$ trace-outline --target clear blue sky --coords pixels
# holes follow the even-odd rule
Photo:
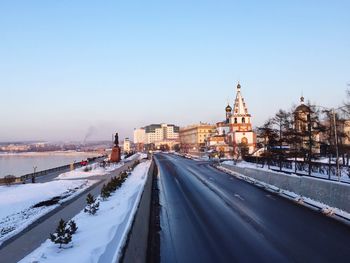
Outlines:
[[[259,125],[280,108],[290,108],[293,103],[297,103],[302,92],[307,99],[324,106],[339,106],[345,99],[346,85],[350,80],[350,1],[297,0],[283,1],[129,1],[46,1],[14,1],[0,2],[0,141],[37,139],[54,140],[82,140],[89,128],[94,131],[90,139],[110,139],[112,132],[119,131],[122,137],[132,135],[132,129],[149,123],[168,122],[183,125],[200,122],[215,122],[224,118],[224,110],[228,98],[232,105],[236,83],[239,79],[255,125]]]

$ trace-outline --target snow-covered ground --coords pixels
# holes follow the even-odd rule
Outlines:
[[[124,162],[132,161],[137,159],[140,160],[146,158],[147,158],[147,154],[139,152],[137,153],[136,153],[127,158],[123,159]]]
[[[48,240],[21,261],[23,263],[37,263],[41,262],[45,263],[78,262],[116,262],[120,256],[140,200],[147,177],[148,170],[151,163],[149,160],[138,165],[120,188],[106,201],[100,201],[100,208],[96,215],[91,215],[81,212],[73,218],[78,226],[78,231],[73,237],[73,243],[67,248],[59,249],[57,245]]]
[[[108,173],[117,169],[123,165],[122,163],[111,164],[105,167],[100,167],[99,163],[95,163],[91,165],[86,166],[92,169],[91,170],[85,171],[86,167],[83,167],[75,169],[75,170],[60,174],[57,178],[58,179],[75,179],[86,178],[94,176],[99,176],[104,175]]]
[[[24,229],[29,225],[42,216],[57,207],[59,203],[48,206],[32,207],[41,202],[47,201],[55,197],[57,197],[58,202],[66,201],[72,198],[97,181],[80,180],[68,181],[61,180],[59,181],[55,181],[44,183],[27,184],[7,186],[0,186],[0,245],[6,240]]]

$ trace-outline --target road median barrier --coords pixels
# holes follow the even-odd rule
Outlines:
[[[155,163],[153,160],[149,169],[146,183],[134,218],[132,224],[125,246],[123,250],[123,254],[119,262],[128,263],[141,263],[147,261],[148,241],[149,229],[150,217],[151,205],[152,185],[152,181],[153,175],[155,168]]]

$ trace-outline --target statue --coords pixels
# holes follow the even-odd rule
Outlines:
[[[114,142],[115,146],[119,146],[119,140],[118,133],[115,134],[115,138]]]
[[[110,158],[110,162],[117,163],[115,162],[120,162],[121,158],[121,150],[119,146],[119,138],[118,133],[116,133],[114,139],[114,146],[113,146]]]

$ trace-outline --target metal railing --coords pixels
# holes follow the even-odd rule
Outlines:
[[[265,168],[267,167],[271,170],[282,172],[290,174],[295,174],[301,176],[308,176],[313,177],[320,178],[333,181],[341,181],[346,183],[350,183],[350,166],[345,165],[341,164],[331,163],[323,163],[315,161],[311,162],[311,173],[309,174],[309,161],[282,160],[263,157],[246,157],[243,159],[247,162],[257,164],[258,167]],[[339,167],[336,166],[339,165]]]
[[[57,167],[44,170],[40,171],[36,171],[35,173],[30,173],[17,177],[15,177],[14,182],[15,183],[23,182],[30,179],[34,176],[35,178],[43,176],[49,174],[53,172],[65,170],[70,168],[71,164],[66,164],[68,165],[65,165]],[[100,159],[104,157],[105,156],[99,156],[97,157],[89,158],[89,161],[92,162]],[[73,163],[73,165],[74,169],[78,168],[82,166],[80,162],[75,162],[77,163]],[[4,178],[0,178],[0,185],[6,183],[6,179]]]

